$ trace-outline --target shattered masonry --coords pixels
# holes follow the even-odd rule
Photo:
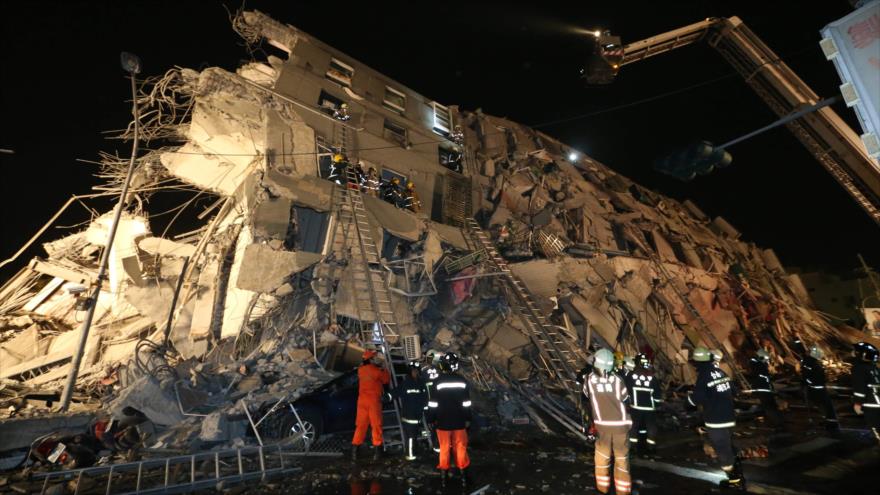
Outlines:
[[[824,347],[831,357],[838,342],[853,340],[853,334],[833,328],[815,311],[798,276],[786,274],[774,252],[740,240],[740,233],[721,217],[710,219],[692,202],[680,203],[645,189],[588,157],[566,161],[570,148],[544,134],[506,119],[434,103],[290,26],[283,25],[258,12],[244,12],[234,26],[252,44],[264,39],[288,57],[246,64],[233,73],[220,69],[175,69],[143,86],[140,101],[146,138],[166,145],[139,158],[129,205],[111,250],[109,280],[102,289],[78,384],[77,409],[87,411],[135,406],[160,427],[177,427],[178,434],[158,435],[160,445],[188,445],[195,439],[241,443],[244,431],[216,426],[226,416],[241,426],[242,399],[256,407],[287,393],[295,397],[336,375],[316,362],[341,343],[360,345],[348,323],[363,317],[355,305],[345,248],[335,241],[338,189],[320,176],[331,152],[345,140],[350,160],[412,180],[423,199],[418,215],[365,195],[364,202],[377,243],[391,263],[394,241],[408,247],[405,272],[388,270],[394,313],[401,336],[419,334],[424,348],[451,349],[479,357],[513,379],[536,377],[538,354],[498,280],[462,228],[470,215],[479,219],[542,310],[577,348],[586,349],[588,341],[630,353],[650,347],[666,380],[689,383],[688,348],[710,344],[707,330],[740,362],[754,348],[769,347],[775,366],[795,364],[789,344],[795,335]],[[46,257],[35,259],[0,288],[0,403],[4,415],[33,416],[37,407],[23,407],[22,397],[40,391],[58,391],[69,370],[81,316],[77,288],[91,285],[110,219],[109,213],[93,219],[85,230],[44,244]],[[216,197],[199,229],[173,239],[152,232],[146,199],[166,183],[184,184]],[[154,353],[144,341],[161,342],[179,276],[185,279],[169,333],[174,352]],[[119,191],[123,168],[106,156],[107,189]],[[350,105],[352,119],[342,125],[328,113],[342,101]],[[447,139],[456,124],[465,132],[463,148]],[[213,410],[210,422],[188,413],[198,406]],[[184,256],[191,260],[182,274]]]

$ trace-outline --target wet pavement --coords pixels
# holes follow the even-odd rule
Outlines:
[[[533,427],[523,426],[503,431],[485,432],[469,446],[471,483],[464,489],[455,470],[445,490],[441,489],[435,454],[423,452],[417,461],[407,462],[398,455],[391,455],[372,462],[372,453],[362,449],[361,460],[354,464],[346,457],[333,460],[305,460],[303,474],[247,491],[263,493],[344,494],[470,494],[482,488],[484,494],[573,494],[596,493],[593,473],[592,448],[572,438],[547,435]],[[805,411],[794,409],[786,412],[786,429],[777,432],[758,421],[741,421],[737,428],[737,443],[741,446],[769,443],[769,458],[747,460],[744,464],[749,493],[794,494],[876,494],[880,475],[880,450],[859,419],[844,413],[841,418],[842,432],[830,434],[816,421],[810,421]],[[661,433],[657,455],[649,459],[632,455],[633,494],[722,494],[716,483],[722,476],[715,462],[704,454],[700,436],[691,428]]]

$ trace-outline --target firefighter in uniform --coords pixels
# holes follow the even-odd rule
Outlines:
[[[628,377],[633,371],[636,367],[636,358],[633,356],[625,356],[622,360],[616,371],[623,380],[624,378],[624,382],[628,384]]]
[[[388,181],[383,181],[380,185],[380,193],[381,197],[384,201],[397,206],[399,205],[402,194],[400,186],[400,180],[395,177]]]
[[[657,404],[662,402],[660,382],[656,376],[650,360],[645,354],[638,354],[635,358],[635,369],[626,376],[627,387],[630,395],[630,407],[633,424],[629,434],[629,440],[631,444],[639,446],[639,451],[645,451],[649,454],[654,454],[656,450],[657,427],[656,410]],[[640,435],[646,436],[647,449],[642,449],[640,443]]]
[[[421,204],[413,182],[408,182],[405,191],[403,195],[403,206],[417,214],[420,210]]]
[[[380,181],[378,177],[378,173],[374,167],[370,167],[365,175],[364,173],[361,183],[361,191],[373,197],[378,197]]]
[[[853,368],[853,394],[856,401],[854,408],[858,414],[863,414],[867,425],[871,430],[876,439],[880,442],[880,369],[878,369],[878,358],[880,354],[876,348],[868,343],[859,352],[859,358],[862,363],[858,368],[859,375],[856,375],[856,367]]]
[[[440,374],[439,365],[440,354],[433,350],[429,350],[426,354],[426,362],[422,369],[422,377],[426,385],[427,398],[430,402],[432,396],[434,383]],[[440,452],[436,430],[431,426],[430,431],[433,449],[436,453]]]
[[[590,402],[592,423],[597,431],[595,446],[595,474],[597,490],[602,493],[608,493],[612,477],[610,471],[613,462],[616,495],[628,495],[631,491],[631,483],[628,454],[629,448],[628,433],[632,423],[625,406],[628,396],[626,385],[618,374],[613,372],[615,358],[609,349],[600,349],[594,355],[592,372],[583,381],[583,393]]]
[[[861,341],[853,345],[852,356],[853,360],[851,370],[851,372],[853,379],[861,375],[864,370],[870,367],[870,365],[865,359],[865,352],[870,348],[874,348],[874,346],[863,341]]]
[[[333,117],[336,119],[344,122],[350,120],[351,116],[349,110],[348,104],[342,103],[338,108],[334,110]]]
[[[416,442],[420,436],[422,428],[422,419],[427,406],[427,394],[426,385],[420,374],[420,365],[418,361],[411,361],[408,365],[408,373],[395,390],[395,397],[401,401],[401,407],[400,411],[404,434],[404,448],[406,460],[411,461],[416,459],[414,448]]]
[[[434,381],[432,396],[428,403],[427,417],[429,422],[436,427],[440,448],[438,468],[441,472],[441,482],[444,489],[448,481],[451,452],[454,448],[455,462],[461,473],[463,488],[468,485],[467,469],[470,463],[467,451],[468,436],[466,429],[470,426],[471,414],[471,401],[469,397],[468,385],[464,378],[456,373],[459,365],[459,358],[454,352],[447,352],[440,360],[441,375]]]
[[[693,352],[692,358],[697,371],[697,377],[693,392],[688,398],[692,406],[701,406],[706,434],[716,453],[727,478],[721,482],[721,486],[745,490],[745,481],[739,459],[735,457],[732,441],[732,434],[735,426],[734,395],[734,383],[718,365],[710,351],[703,347],[697,347]]]
[[[329,174],[327,179],[340,185],[344,185],[347,181],[346,170],[349,164],[348,161],[344,155],[340,153],[337,153],[333,155]]]
[[[833,431],[839,430],[839,424],[834,405],[826,389],[826,378],[824,368],[821,361],[823,355],[822,350],[815,346],[811,346],[808,354],[802,358],[800,364],[802,377],[806,387],[807,399],[823,409],[824,409],[824,422],[827,429]]]
[[[355,183],[348,183],[348,188],[358,190],[365,192],[362,186],[365,182],[365,178],[366,174],[363,168],[363,161],[358,161],[353,167],[353,171],[355,178]]]
[[[774,388],[771,379],[769,368],[770,354],[765,350],[761,348],[749,361],[750,370],[749,381],[752,388],[746,391],[759,399],[764,413],[773,427],[778,428],[782,426],[782,417],[777,405]]]
[[[357,449],[365,440],[368,427],[371,429],[372,441],[374,448],[374,460],[379,458],[383,440],[382,431],[382,400],[384,393],[384,387],[390,383],[390,375],[387,369],[378,363],[377,358],[378,353],[373,350],[368,350],[363,353],[361,365],[358,369],[358,393],[356,423],[356,427],[352,441],[351,457],[354,462],[357,458]]]

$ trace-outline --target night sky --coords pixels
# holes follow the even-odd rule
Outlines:
[[[579,149],[647,187],[681,200],[690,198],[711,215],[721,215],[759,246],[775,248],[784,264],[842,271],[857,266],[856,253],[862,253],[876,267],[880,267],[880,230],[784,127],[732,148],[733,166],[685,184],[655,173],[650,165],[657,157],[681,145],[704,139],[721,143],[770,122],[776,118],[713,49],[701,44],[625,67],[612,87],[586,88],[577,75],[589,47],[579,29],[609,28],[628,43],[712,16],[738,15],[823,98],[836,94],[840,82],[832,64],[824,59],[818,45],[820,28],[852,10],[846,0],[750,2],[690,1],[645,2],[597,1],[561,2],[347,2],[250,1],[246,5],[296,26],[430,98],[468,110],[479,109],[538,128]],[[99,149],[127,157],[131,145],[105,139],[104,131],[123,128],[130,119],[129,88],[117,59],[121,49],[141,55],[145,75],[158,75],[175,65],[194,68],[217,66],[231,70],[250,56],[229,24],[227,10],[240,8],[240,1],[158,1],[4,2],[2,20],[2,130],[0,148],[14,149],[16,155],[2,155],[2,260],[17,250],[72,194],[86,194],[97,181],[91,175],[96,169],[75,159],[96,160]],[[88,219],[86,210],[77,205],[60,223],[69,225]],[[834,109],[855,126],[854,114],[840,104]],[[34,248],[15,264],[16,269],[42,251]],[[63,234],[56,229],[43,238],[47,241]],[[173,204],[190,196],[165,198]],[[109,209],[107,202],[91,205]]]

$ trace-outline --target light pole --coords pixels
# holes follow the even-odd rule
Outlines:
[[[81,363],[90,328],[103,282],[106,277],[109,254],[112,248],[119,221],[124,207],[133,172],[139,144],[139,116],[135,75],[141,71],[141,62],[137,56],[123,51],[120,57],[122,68],[129,73],[132,97],[132,109],[134,117],[134,129],[133,146],[126,178],[114,212],[114,217],[109,230],[108,239],[99,262],[98,273],[92,295],[85,301],[88,307],[86,316],[82,325],[77,348],[74,354],[69,375],[61,398],[60,411],[66,411],[69,406]]]

